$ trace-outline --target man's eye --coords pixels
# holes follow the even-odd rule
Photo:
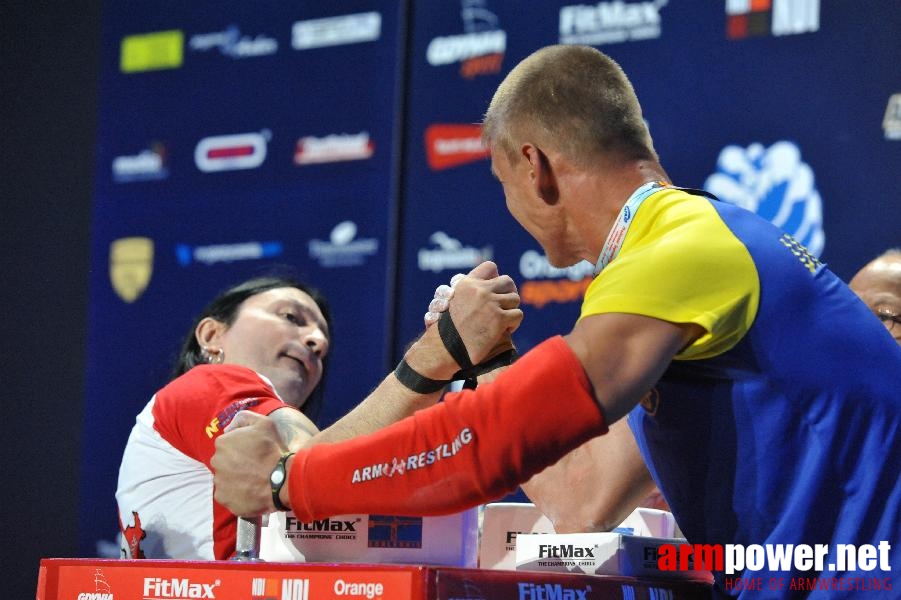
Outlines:
[[[301,324],[301,319],[297,314],[289,312],[285,312],[283,317],[292,323],[297,324]]]

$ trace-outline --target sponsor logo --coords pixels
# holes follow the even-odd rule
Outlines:
[[[280,256],[283,252],[283,244],[278,241],[272,241],[264,242],[252,241],[239,243],[199,246],[192,246],[184,244],[177,244],[175,250],[177,260],[180,266],[189,266],[194,262],[209,265],[217,263],[227,263],[248,260],[260,260]]]
[[[901,93],[896,93],[889,98],[883,122],[884,133],[887,140],[901,140]]]
[[[437,231],[429,237],[429,242],[439,247],[435,249],[420,248],[417,256],[419,270],[430,271],[437,273],[443,270],[453,269],[462,270],[468,270],[487,260],[491,259],[493,255],[493,250],[491,246],[480,248],[469,246],[463,246],[461,242],[441,231]]]
[[[292,47],[297,50],[303,50],[340,45],[352,44],[375,41],[380,38],[381,30],[381,14],[377,12],[360,13],[295,22],[292,27]]]
[[[539,584],[520,582],[518,584],[519,600],[548,600],[552,599],[569,600],[583,600],[587,598],[589,593],[592,589],[590,585],[583,588],[572,588],[564,586],[561,584],[550,584],[552,583]]]
[[[560,280],[529,281],[523,283],[519,290],[523,304],[540,308],[552,303],[559,303],[580,302],[592,280],[591,276],[578,281]]]
[[[771,596],[786,596],[785,590],[826,590],[859,591],[891,590],[893,585],[890,577],[841,577],[843,573],[857,570],[870,572],[877,569],[885,575],[890,574],[890,542],[882,540],[877,545],[869,544],[856,545],[852,544],[750,544],[662,544],[657,548],[645,547],[645,562],[655,564],[660,571],[716,571],[729,575],[739,573],[738,577],[724,577],[722,584],[727,590],[781,590]],[[813,571],[813,576],[777,577],[778,572],[798,574]],[[767,571],[767,578],[754,576],[761,570]]]
[[[353,520],[324,519],[310,522],[302,522],[290,514],[286,518],[286,525],[284,535],[286,539],[349,539],[353,540],[357,539],[357,527],[362,519],[358,517]]]
[[[110,244],[109,265],[109,275],[113,289],[121,299],[128,303],[132,303],[139,298],[146,288],[150,280],[153,271],[154,243],[149,237],[129,237],[117,239]]]
[[[481,137],[482,129],[480,125],[444,124],[429,125],[425,132],[426,159],[429,166],[433,171],[443,170],[462,165],[487,159],[489,155],[489,150],[484,144]]]
[[[164,31],[127,36],[122,39],[120,46],[120,72],[129,73],[179,68],[183,64],[184,33],[179,30]]]
[[[621,0],[612,0],[591,5],[583,4],[562,6],[559,13],[559,42],[565,44],[600,45],[654,39],[661,37],[661,9],[668,4],[668,0],[647,0],[639,2],[625,2]]]
[[[336,134],[319,137],[308,136],[298,139],[294,156],[295,164],[300,165],[370,159],[374,153],[374,145],[368,132],[363,131],[357,134]]]
[[[522,276],[528,280],[543,278],[566,278],[572,281],[579,281],[593,274],[594,265],[586,261],[581,261],[577,264],[562,268],[555,267],[550,264],[546,256],[533,250],[527,250],[522,255],[519,262],[519,269]]]
[[[506,47],[506,32],[498,27],[498,17],[486,7],[486,0],[461,0],[461,16],[465,33],[433,38],[428,45],[426,52],[426,61],[433,66],[443,66],[460,62],[460,76],[470,79],[478,75],[493,74],[500,72]]]
[[[369,515],[369,524],[368,547],[381,548],[421,548],[423,533],[423,517],[388,516],[380,515]]]
[[[582,547],[569,544],[554,545],[552,544],[540,544],[538,558],[595,558],[595,553],[598,548],[597,546],[591,547]]]
[[[278,43],[276,39],[260,34],[255,37],[242,35],[240,30],[235,24],[222,31],[192,35],[189,41],[189,48],[196,52],[206,52],[216,48],[221,55],[234,59],[239,59],[263,56],[275,54],[278,49]]]
[[[116,157],[112,163],[112,174],[114,181],[122,183],[136,181],[160,180],[168,177],[168,170],[166,166],[166,148],[163,144],[153,143],[150,149],[146,149],[135,155],[125,155]]]
[[[776,36],[793,35],[819,31],[820,0],[726,0],[726,34],[729,39],[739,39],[772,35]]]
[[[141,547],[141,541],[146,538],[146,533],[143,529],[138,511],[131,511],[134,524],[123,527],[123,536],[126,547],[122,549],[124,554],[123,558],[138,559],[144,559],[145,556]]]
[[[252,579],[251,600],[309,600],[310,583],[309,579],[280,579],[258,578],[256,577]]]
[[[95,592],[82,592],[77,595],[76,600],[115,600],[115,597],[101,569],[97,568],[94,573]]]
[[[313,239],[309,241],[308,248],[310,257],[316,260],[321,266],[329,268],[336,267],[350,267],[364,264],[367,257],[375,255],[379,248],[379,240],[375,238],[367,238],[355,239],[357,234],[357,225],[352,221],[343,221],[335,226],[331,232],[328,241]]]
[[[515,550],[515,546],[518,535],[526,535],[543,534],[546,532],[524,531],[507,531],[506,536],[505,549],[509,551]]]
[[[336,596],[357,596],[364,597],[370,600],[378,597],[382,597],[385,593],[384,586],[381,582],[348,582],[339,577],[334,583],[333,591]]]
[[[506,550],[514,550],[517,536],[521,534],[527,534],[531,532],[515,531],[507,531],[506,536]]]
[[[594,266],[586,261],[564,268],[553,267],[544,255],[531,249],[522,254],[519,263],[520,273],[525,280],[520,287],[520,294],[523,304],[541,308],[550,303],[580,302],[593,278]]]
[[[223,409],[204,429],[205,434],[211,439],[219,432],[230,424],[236,414],[244,410],[260,404],[261,400],[257,398],[249,398],[233,402]]]
[[[468,427],[462,429],[453,440],[443,443],[432,449],[404,457],[392,457],[391,462],[377,463],[353,470],[351,483],[355,484],[385,477],[403,476],[405,472],[427,467],[446,458],[451,458],[472,442],[474,435]]]
[[[143,600],[161,600],[165,599],[180,600],[187,598],[193,598],[216,599],[215,591],[221,584],[221,580],[216,580],[211,583],[198,583],[186,578],[176,578],[164,579],[156,577],[145,577],[143,584]]]
[[[249,133],[215,136],[204,138],[196,145],[194,156],[196,165],[200,171],[208,173],[235,170],[251,169],[259,167],[265,160],[267,153],[267,143],[272,134],[266,129],[259,133]]]
[[[780,141],[767,148],[757,142],[745,148],[733,145],[726,147],[721,151],[717,161],[717,172],[707,178],[704,188],[722,200],[735,204],[758,214],[790,234],[807,247],[814,256],[821,256],[825,242],[822,213],[822,199],[816,188],[813,170],[801,158],[801,152],[797,145],[789,141]]]

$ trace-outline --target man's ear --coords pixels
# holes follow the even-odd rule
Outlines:
[[[195,336],[201,348],[217,348],[221,347],[220,337],[226,329],[226,324],[211,317],[206,317],[200,321],[195,329]]]
[[[557,203],[559,196],[559,192],[552,166],[547,156],[538,146],[527,143],[522,146],[521,152],[524,157],[529,163],[531,182],[536,195],[548,204],[552,205]]]

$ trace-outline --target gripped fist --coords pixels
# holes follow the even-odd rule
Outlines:
[[[455,275],[451,282],[451,295],[444,310],[448,311],[463,341],[472,363],[478,364],[506,349],[512,348],[511,334],[520,326],[523,316],[516,284],[509,275],[499,275],[496,263],[486,261],[477,266],[466,275]],[[433,308],[441,308],[440,304]],[[430,303],[430,312],[433,307]]]
[[[215,452],[210,462],[214,473],[215,499],[237,516],[252,517],[273,512],[275,508],[272,499],[269,477],[285,449],[280,439],[275,423],[271,418],[247,411],[240,411],[222,434],[215,440]]]

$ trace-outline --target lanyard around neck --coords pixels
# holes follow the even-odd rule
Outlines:
[[[670,187],[668,183],[661,181],[653,181],[645,184],[638,188],[629,198],[620,211],[599,255],[594,271],[595,277],[617,256],[636,213],[641,204],[651,195],[662,189]]]

